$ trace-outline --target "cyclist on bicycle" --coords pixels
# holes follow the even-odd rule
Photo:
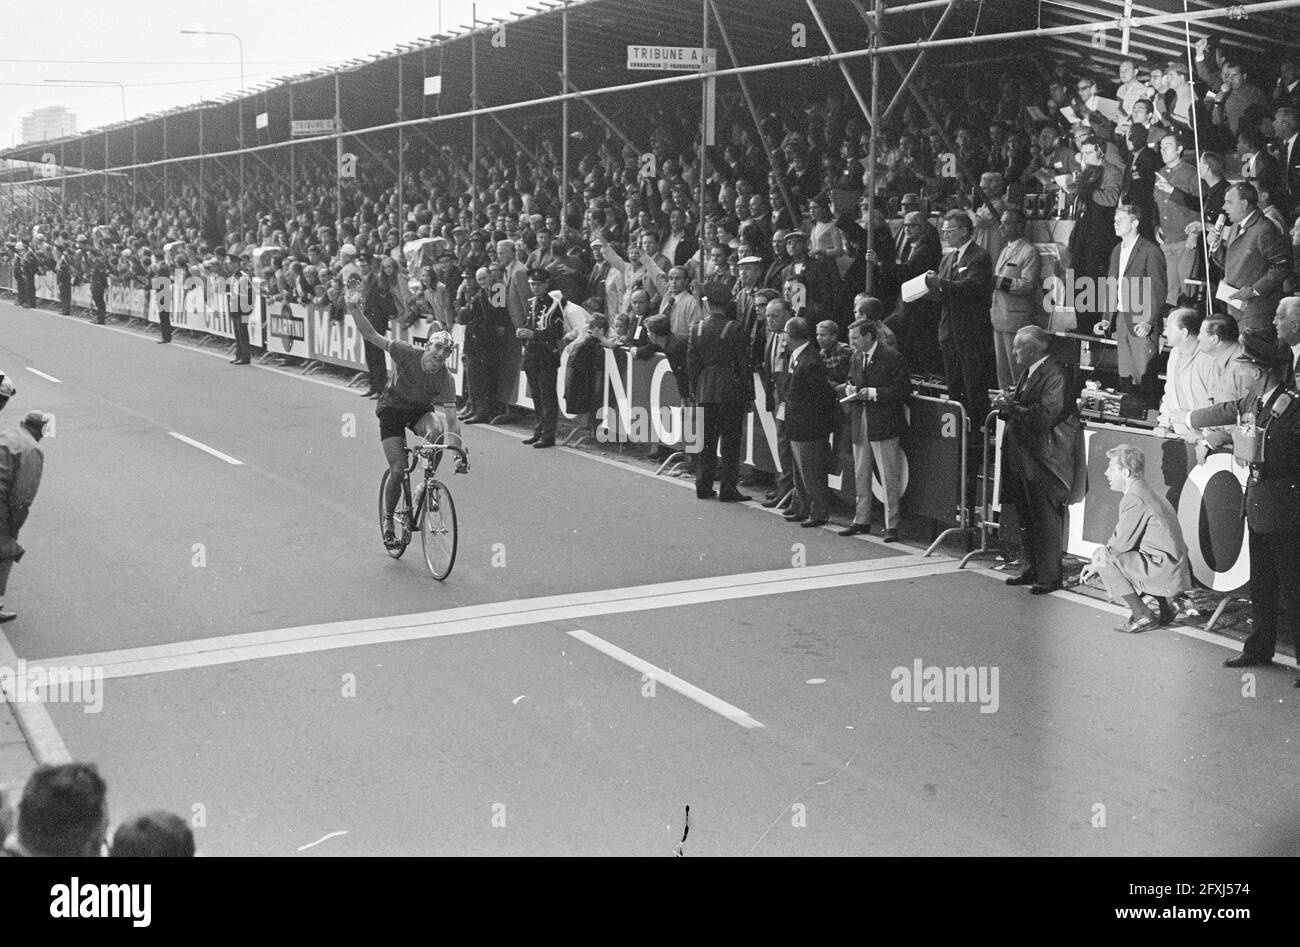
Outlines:
[[[407,428],[429,441],[443,443],[456,454],[456,472],[465,473],[468,467],[455,408],[455,380],[445,364],[455,345],[446,331],[434,332],[424,348],[379,334],[362,315],[353,319],[363,337],[375,346],[389,351],[395,368],[377,402],[376,414],[379,419],[382,446],[390,472],[385,493],[384,541],[387,546],[394,540],[393,518],[405,473],[405,432]]]

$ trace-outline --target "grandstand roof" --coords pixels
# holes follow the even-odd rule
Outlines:
[[[41,153],[86,142],[88,166],[103,167],[106,134],[112,140],[109,166],[128,164],[132,136],[113,133],[135,128],[141,147],[140,158],[161,156],[161,120],[169,118],[169,155],[197,154],[197,116],[202,109],[207,117],[206,151],[234,150],[238,138],[238,104],[243,101],[245,142],[262,144],[289,139],[289,101],[297,118],[332,118],[335,78],[340,80],[344,128],[351,130],[429,115],[460,112],[470,108],[471,38],[476,36],[480,103],[490,105],[523,102],[561,92],[562,12],[567,9],[570,78],[584,92],[662,76],[661,72],[630,72],[626,67],[627,45],[700,46],[702,11],[698,0],[575,0],[566,4],[543,0],[514,17],[458,27],[331,67],[269,81],[252,89],[52,140],[0,150],[0,156],[38,160]],[[978,44],[957,43],[933,50],[929,68],[959,67],[1046,52],[1068,61],[1112,68],[1121,59],[1119,30],[1107,29],[1105,46],[1097,46],[1089,32],[983,42],[985,38],[1027,30],[1087,24],[1122,17],[1128,5],[1133,16],[1182,13],[1182,0],[954,0],[938,38],[982,37]],[[862,15],[873,6],[870,0],[715,0],[739,65],[790,62],[831,53],[809,7],[814,4],[840,52],[867,47],[870,35]],[[1190,37],[1216,36],[1226,45],[1257,52],[1294,50],[1300,37],[1300,10],[1288,9],[1234,19],[1199,20],[1190,25]],[[887,1],[883,40],[894,45],[926,40],[944,12],[944,1],[916,2]],[[1127,54],[1143,64],[1184,57],[1187,37],[1181,22],[1134,29]],[[718,48],[720,69],[733,64],[712,20],[709,45]],[[425,98],[422,87],[424,75],[442,75],[442,95]],[[1209,0],[1187,0],[1189,10],[1223,10],[1229,5]],[[795,23],[805,25],[806,47],[791,44]],[[253,122],[260,111],[271,116],[270,128],[257,131]],[[897,74],[882,72],[882,90],[893,93]],[[493,34],[505,24],[505,49],[492,46]],[[839,74],[824,72],[833,89],[844,89]],[[852,69],[865,76],[866,58],[853,61]],[[399,75],[404,89],[400,102],[397,93]]]

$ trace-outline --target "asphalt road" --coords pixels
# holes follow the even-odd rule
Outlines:
[[[336,383],[264,367],[234,368],[215,354],[0,301],[0,364],[20,389],[0,420],[7,427],[33,407],[56,415],[40,494],[22,538],[29,555],[14,568],[6,604],[21,616],[2,630],[16,658],[103,669],[102,709],[46,702],[40,752],[96,761],[109,782],[113,817],[159,807],[190,817],[206,854],[671,854],[690,815],[685,855],[898,854],[1249,854],[1273,852],[1295,814],[1297,692],[1282,668],[1260,671],[1248,697],[1240,674],[1219,668],[1224,647],[1166,630],[1135,638],[1113,634],[1116,615],[1069,594],[1036,599],[944,558],[791,526],[756,506],[697,502],[684,483],[573,451],[524,449],[515,430],[470,429],[471,474],[450,479],[461,520],[461,553],[450,581],[431,581],[415,544],[399,562],[382,553],[374,513],[382,462],[372,404]],[[921,665],[996,670],[995,701],[902,702],[893,672]],[[182,435],[240,462],[234,465],[172,435]]]

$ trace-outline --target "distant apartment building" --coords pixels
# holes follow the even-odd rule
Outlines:
[[[22,118],[22,141],[26,143],[59,138],[76,133],[77,129],[76,115],[64,106],[53,106],[34,110]]]

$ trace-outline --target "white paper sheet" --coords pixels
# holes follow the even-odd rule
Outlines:
[[[1231,307],[1241,310],[1245,308],[1243,301],[1232,299],[1232,295],[1239,291],[1238,287],[1233,287],[1225,281],[1221,281],[1219,285],[1218,289],[1215,295],[1215,299],[1226,302]]]
[[[921,274],[905,282],[901,288],[901,295],[904,302],[912,302],[926,295],[930,291],[925,280],[925,275]]]

